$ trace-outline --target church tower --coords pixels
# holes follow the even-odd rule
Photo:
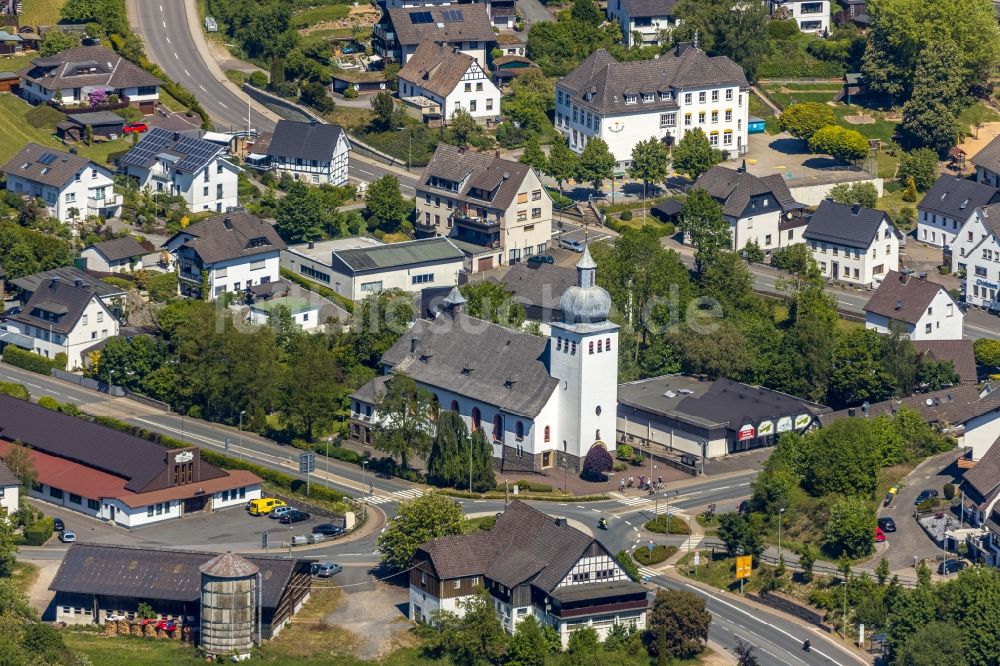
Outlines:
[[[596,285],[596,265],[586,246],[577,266],[577,285],[568,288],[559,300],[564,321],[551,323],[550,344],[550,374],[561,382],[555,392],[558,396],[558,425],[556,432],[560,441],[554,442],[557,450],[566,452],[571,466],[579,468],[591,447],[599,442],[612,453],[615,449],[618,375],[618,326],[608,321],[612,301],[607,291]]]

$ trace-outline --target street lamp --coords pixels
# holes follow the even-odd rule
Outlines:
[[[781,541],[782,519],[783,513],[785,512],[785,508],[779,508],[779,520],[778,543],[779,562],[780,564],[782,554]]]
[[[243,419],[246,412],[245,410],[242,410],[239,415],[239,441],[238,456],[240,461],[242,461],[242,433]]]
[[[396,130],[401,131],[406,130],[408,137],[408,150],[407,171],[411,171],[412,153],[412,132],[408,126],[401,127],[397,127]]]
[[[363,508],[363,516],[367,517],[366,516],[367,510],[367,503],[364,499],[364,491],[365,479],[366,467],[368,463],[368,460],[362,460],[362,468],[363,500],[362,504]]]

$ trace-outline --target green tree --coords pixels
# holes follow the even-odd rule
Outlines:
[[[939,599],[944,608],[940,618],[962,628],[964,648],[962,662],[975,666],[986,666],[1000,662],[1000,644],[997,643],[995,629],[1000,621],[1000,578],[996,570],[974,567],[943,588],[936,590]]]
[[[412,379],[402,374],[396,374],[387,383],[386,391],[376,407],[381,421],[375,425],[374,442],[375,448],[400,458],[402,469],[407,469],[410,456],[426,454],[430,441],[430,432],[432,420],[432,398],[430,392],[416,385]]]
[[[676,42],[693,42],[696,34],[702,49],[711,56],[727,56],[738,64],[746,73],[750,80],[755,79],[757,67],[770,48],[766,30],[767,12],[765,6],[749,3],[735,7],[724,0],[680,0],[675,9],[675,14],[681,20],[670,36]]]
[[[604,16],[598,8],[593,0],[573,0],[570,16],[573,20],[586,25],[600,25],[604,20]]]
[[[887,373],[893,378],[896,389],[896,395],[911,395],[916,381],[917,360],[914,346],[900,325],[895,322],[891,322],[889,335],[881,338],[882,344],[882,364]]]
[[[780,128],[798,138],[808,142],[812,136],[818,130],[835,124],[836,120],[832,108],[827,104],[816,102],[806,102],[791,105],[784,109],[778,119]]]
[[[520,157],[519,162],[529,165],[540,174],[545,172],[548,166],[546,156],[540,146],[536,136],[532,136],[528,140]]]
[[[472,470],[469,464],[468,452],[470,445],[468,431],[465,422],[458,413],[448,410],[441,409],[435,423],[435,432],[431,445],[427,463],[427,478],[429,483],[439,486],[462,487],[468,486]]]
[[[702,273],[706,265],[710,264],[721,251],[731,249],[733,241],[731,227],[724,217],[720,204],[703,188],[695,188],[689,194],[681,209],[679,228],[689,239],[696,252],[697,273]]]
[[[567,651],[574,661],[580,661],[598,654],[601,648],[600,639],[595,629],[591,627],[584,627],[573,632],[570,636],[567,647]]]
[[[480,428],[471,434],[471,452],[473,456],[473,463],[472,492],[484,492],[496,488],[496,480],[493,468],[493,451],[492,446],[487,440],[484,430]]]
[[[936,666],[949,663],[967,663],[964,633],[957,625],[945,622],[931,622],[917,630],[902,646],[894,663],[900,666]]]
[[[13,574],[16,563],[17,548],[12,520],[5,516],[0,516],[0,577],[4,578],[9,577]]]
[[[301,84],[299,90],[300,100],[303,104],[313,107],[321,113],[325,114],[333,112],[335,108],[335,104],[332,98],[328,95],[326,86],[317,81],[306,81]]]
[[[890,572],[889,565],[887,560],[883,555],[880,559],[875,571],[876,573],[877,579],[880,585],[884,585],[888,579]]]
[[[501,283],[490,280],[482,280],[465,284],[459,289],[467,301],[465,308],[467,313],[471,316],[504,326],[517,329],[522,325],[526,318],[526,312],[523,305],[512,300],[512,295]]]
[[[366,207],[370,214],[379,220],[379,228],[388,233],[397,231],[413,210],[413,203],[402,195],[397,177],[391,174],[387,174],[372,182],[368,188],[365,197]]]
[[[695,180],[724,159],[724,153],[712,147],[707,137],[700,128],[694,128],[684,134],[673,150],[673,166],[676,171],[687,175],[691,180]]]
[[[341,367],[323,336],[307,335],[296,331],[291,341],[287,358],[287,369],[280,394],[281,421],[309,441],[313,441],[317,430],[324,431],[337,417],[337,412],[348,393]]]
[[[603,181],[613,177],[616,161],[603,139],[593,137],[588,141],[581,154],[577,166],[577,172],[576,177],[578,181],[592,183],[595,189],[599,191],[602,189]]]
[[[839,499],[830,507],[830,515],[824,529],[824,541],[827,547],[834,551],[839,550],[852,558],[870,554],[873,550],[875,529],[875,516],[870,502],[864,497],[851,496]]]
[[[880,350],[881,342],[877,333],[869,329],[855,329],[839,337],[828,389],[829,403],[837,408],[859,404],[864,401],[877,402],[892,396],[895,389],[893,379],[881,364]]]
[[[503,113],[518,124],[523,129],[535,135],[542,133],[552,127],[548,114],[554,110],[555,100],[554,85],[539,68],[530,68],[517,76],[511,81],[502,98],[501,103]]]
[[[867,208],[875,208],[879,196],[875,186],[871,183],[865,182],[850,184],[842,183],[834,186],[830,191],[827,198],[838,204],[849,205],[860,205]]]
[[[812,575],[814,563],[816,558],[813,550],[807,543],[801,547],[799,554],[799,562],[802,572],[803,581],[808,582],[812,580]]]
[[[44,57],[51,56],[65,50],[79,45],[79,41],[56,28],[47,30],[39,48],[40,55]]]
[[[397,107],[391,91],[386,90],[378,93],[371,100],[370,104],[374,115],[371,122],[372,128],[381,131],[394,131],[397,127],[403,123],[403,111]]]
[[[830,155],[837,159],[849,162],[858,161],[867,156],[869,149],[867,140],[860,132],[835,125],[819,129],[813,134],[808,143],[811,151]]]
[[[309,187],[301,181],[293,181],[286,193],[278,202],[276,217],[277,227],[283,238],[293,242],[311,241],[320,238],[331,216],[336,210],[331,211],[324,208],[321,201]]]
[[[654,657],[664,655],[680,659],[689,659],[701,653],[704,649],[707,641],[711,615],[706,609],[704,599],[695,593],[684,590],[669,590],[658,590],[649,614],[647,643],[650,652]]]
[[[938,100],[926,95],[919,95],[904,103],[902,121],[901,125],[906,142],[912,147],[925,147],[942,156],[955,145],[958,139],[958,123],[954,112]]]
[[[876,433],[868,420],[858,419],[844,419],[805,436],[803,441],[806,445],[802,451],[804,468],[803,488],[812,495],[818,497],[836,494],[870,496],[876,488],[877,473],[882,457],[882,452],[876,440]]]
[[[669,174],[670,154],[665,144],[654,136],[644,141],[637,142],[633,148],[631,156],[631,162],[627,172],[629,178],[643,181],[643,197],[647,197],[647,189],[650,184],[663,182]]]
[[[462,610],[462,617],[448,611],[437,611],[433,618],[439,629],[430,644],[431,649],[448,654],[458,666],[479,666],[485,664],[504,664],[508,650],[509,638],[498,618],[489,594],[484,588],[480,588],[476,593],[458,602]],[[449,500],[442,498],[446,502],[453,503]]]
[[[899,184],[907,186],[910,178],[913,178],[916,189],[921,192],[926,192],[938,178],[938,160],[936,152],[928,148],[919,148],[912,151],[904,153],[900,156],[898,175]]]
[[[391,520],[378,538],[376,542],[385,562],[392,568],[401,569],[408,567],[418,547],[434,538],[462,534],[465,520],[461,507],[450,498],[443,495],[432,493],[399,504],[396,517]]]
[[[750,263],[763,263],[765,259],[765,255],[759,244],[755,240],[751,240],[744,246],[742,254],[746,261]]]
[[[534,617],[530,615],[518,622],[516,630],[510,640],[510,645],[506,657],[505,666],[545,666],[548,655],[561,650],[561,645],[550,625],[542,625]]]
[[[459,107],[454,110],[451,117],[448,121],[449,134],[454,144],[460,147],[467,147],[481,132],[481,128],[468,111]]]
[[[917,201],[918,192],[917,191],[915,179],[912,176],[907,179],[902,197],[903,201],[909,203],[913,203]]]
[[[890,605],[886,624],[887,644],[891,656],[897,656],[901,647],[922,628],[931,624],[935,621],[937,613],[937,600],[932,590],[926,585],[920,585],[913,589],[901,589],[897,591]],[[964,658],[961,663],[972,663]]]
[[[555,180],[561,194],[563,187],[563,183],[575,177],[578,171],[579,157],[569,148],[565,142],[560,140],[552,144],[546,166],[545,173]]]
[[[8,449],[2,459],[6,466],[20,482],[26,492],[37,480],[37,471],[29,450],[20,441],[15,440]]]
[[[763,539],[763,524],[760,515],[755,513],[747,514],[735,512],[720,515],[718,536],[725,543],[728,554],[732,557],[739,555],[751,555],[755,559],[763,552],[765,545]]]
[[[355,305],[347,341],[354,361],[373,369],[378,368],[382,357],[409,328],[417,313],[410,295],[397,289],[390,289],[371,294]]]
[[[928,391],[935,391],[957,385],[960,381],[960,377],[956,371],[952,360],[937,361],[925,355],[919,359],[917,374],[917,380],[922,389]]]
[[[979,338],[974,341],[974,352],[976,363],[991,368],[995,368],[1000,367],[1000,340],[996,340],[984,338]]]

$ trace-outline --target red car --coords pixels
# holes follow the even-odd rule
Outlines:
[[[875,533],[875,541],[880,543],[885,541],[886,539],[885,533],[883,531],[880,527],[876,526]]]
[[[123,131],[125,134],[134,133],[142,133],[148,131],[149,128],[147,124],[142,122],[135,122],[126,124]]]

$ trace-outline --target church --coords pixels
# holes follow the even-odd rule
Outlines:
[[[351,438],[369,444],[378,419],[377,406],[393,374],[405,374],[432,394],[436,409],[450,409],[460,414],[471,431],[482,429],[492,443],[497,466],[504,471],[543,471],[550,468],[579,470],[587,453],[596,445],[613,452],[615,445],[618,374],[618,326],[607,319],[612,305],[609,293],[596,284],[596,265],[587,247],[576,266],[577,283],[566,289],[560,300],[561,322],[551,322],[551,333],[545,337],[507,328],[465,314],[465,300],[456,287],[444,301],[443,309],[435,319],[418,319],[381,359],[384,373],[352,394]]]

